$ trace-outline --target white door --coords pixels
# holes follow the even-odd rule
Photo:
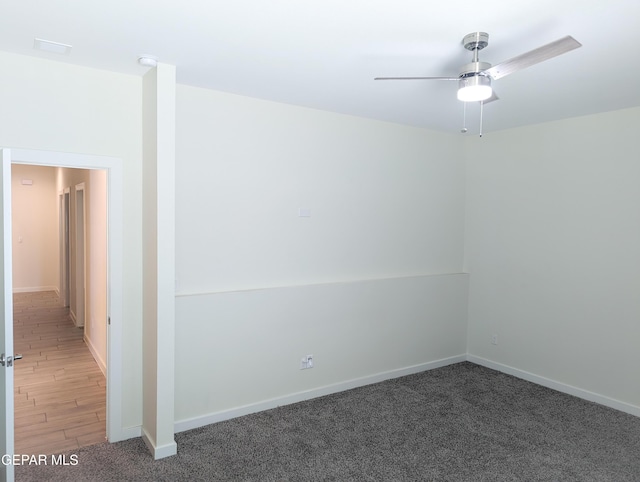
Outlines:
[[[3,275],[1,276],[2,284],[0,291],[3,327],[0,328],[0,346],[2,361],[0,365],[0,421],[0,454],[3,458],[0,464],[0,481],[14,481],[14,466],[6,463],[8,457],[13,456],[14,446],[14,419],[13,368],[7,359],[13,356],[13,305],[12,282],[11,205],[11,166],[10,151],[2,148],[0,155],[2,162],[0,178],[0,184],[2,188],[2,195],[0,196],[3,230],[0,240],[2,245],[1,266]]]

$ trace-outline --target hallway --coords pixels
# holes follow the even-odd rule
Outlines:
[[[83,339],[83,329],[75,327],[69,316],[69,309],[61,307],[56,293],[52,291],[28,293],[14,293],[14,353],[23,355],[23,359],[16,361],[14,370],[15,430],[15,454],[54,454],[105,441],[106,433],[106,379],[93,358]]]

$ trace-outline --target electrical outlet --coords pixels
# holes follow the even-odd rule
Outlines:
[[[491,337],[491,344],[494,345],[498,345],[498,336],[497,334],[493,334]]]
[[[300,369],[308,369],[313,368],[313,355],[308,355],[303,357],[302,358],[300,364]]]

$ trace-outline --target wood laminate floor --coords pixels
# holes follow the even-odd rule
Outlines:
[[[15,433],[15,454],[53,454],[105,441],[106,432],[106,380],[91,354],[83,339],[83,328],[76,328],[70,318],[68,308],[62,308],[56,292],[14,293],[14,353],[22,353],[23,359],[16,361],[14,367]]]

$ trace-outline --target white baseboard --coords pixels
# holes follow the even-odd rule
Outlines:
[[[98,351],[92,343],[90,339],[84,333],[83,339],[88,348],[97,364],[100,369],[105,377],[106,379],[107,373],[106,364],[104,360],[100,356]]]
[[[174,429],[176,433],[192,429],[250,414],[327,395],[387,380],[438,368],[467,360],[466,354],[451,357],[404,368],[389,371],[313,389],[234,408],[175,422]]]
[[[177,445],[175,441],[171,443],[160,446],[156,446],[155,443],[143,427],[142,432],[142,438],[144,442],[154,459],[155,460],[175,455],[177,454]]]
[[[470,362],[508,374],[537,384],[549,388],[615,409],[635,416],[640,417],[640,407],[599,394],[560,382],[509,366],[480,357],[474,355],[468,354],[466,359]]]
[[[13,293],[20,293],[37,292],[54,291],[59,294],[58,292],[58,288],[54,286],[41,286],[37,287],[23,287],[21,288],[13,287]]]
[[[113,443],[130,439],[142,437],[142,426],[132,426],[130,427],[126,427],[119,430],[115,434],[109,433],[109,442]]]

